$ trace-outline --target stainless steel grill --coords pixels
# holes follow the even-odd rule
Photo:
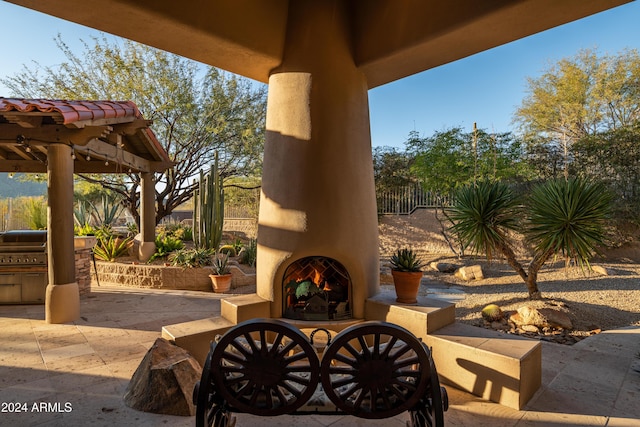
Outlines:
[[[48,283],[47,264],[47,232],[42,230],[13,230],[0,233],[0,304],[40,304],[45,302],[46,287]]]

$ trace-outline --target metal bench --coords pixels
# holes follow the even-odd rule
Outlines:
[[[196,406],[196,426],[232,427],[235,423],[234,412],[265,416],[313,414],[339,414],[371,419],[381,419],[395,416],[405,411],[410,411],[410,427],[443,426],[448,403],[446,390],[440,384],[434,363],[429,350],[420,340],[403,328],[387,322],[369,321],[346,328],[332,339],[328,331],[321,329],[327,333],[327,345],[319,358],[313,343],[313,333],[308,337],[292,325],[277,319],[253,319],[239,324],[211,343],[201,377],[193,393]]]

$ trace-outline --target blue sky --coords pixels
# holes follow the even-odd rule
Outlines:
[[[626,48],[640,49],[640,0],[611,10],[436,68],[371,90],[369,94],[372,140],[374,146],[393,146],[401,148],[409,133],[414,130],[425,136],[458,125],[470,131],[476,121],[479,128],[492,132],[504,132],[514,130],[511,124],[513,113],[526,94],[526,78],[537,76],[552,63],[562,58],[573,56],[581,49],[596,49],[601,53],[615,54]],[[54,65],[65,60],[52,39],[59,33],[72,49],[83,50],[79,39],[90,40],[90,35],[100,35],[97,31],[0,1],[0,20],[3,24],[3,32],[9,41],[3,45],[0,67],[0,77],[12,76],[34,60],[45,66]],[[8,90],[0,82],[0,96],[10,96]]]

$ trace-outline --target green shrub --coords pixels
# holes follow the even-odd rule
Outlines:
[[[241,240],[242,239],[236,238],[234,242],[231,245],[234,247],[236,254],[240,252],[240,251],[243,247],[244,246]]]
[[[85,224],[81,226],[77,225],[74,225],[74,234],[77,236],[88,236],[95,235],[96,230],[92,226],[87,223],[85,223]]]
[[[126,224],[127,232],[129,236],[134,236],[138,234],[138,228],[136,224],[137,223],[131,222],[133,223],[128,223]]]
[[[149,260],[148,264],[158,258],[162,258],[168,256],[171,252],[182,249],[184,248],[184,244],[181,240],[170,235],[158,234],[155,239],[156,251]]]
[[[193,241],[193,232],[192,227],[183,224],[179,222],[172,221],[168,221],[158,227],[158,233],[177,238],[183,241]]]
[[[173,266],[179,266],[184,268],[188,268],[208,266],[213,264],[212,256],[214,255],[214,251],[207,249],[179,249],[169,255],[169,260]]]
[[[242,254],[240,261],[242,264],[246,264],[252,267],[254,267],[256,263],[257,259],[257,239],[251,239],[246,246],[243,247],[244,252]]]
[[[26,212],[25,212],[29,228],[36,230],[43,230],[47,228],[47,204],[43,197],[32,197],[27,200],[25,208]]]
[[[182,240],[185,241],[193,241],[193,231],[192,227],[184,225],[182,227],[182,232],[183,232],[182,236]]]

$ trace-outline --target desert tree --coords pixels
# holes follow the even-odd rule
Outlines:
[[[574,144],[581,139],[631,126],[640,119],[640,56],[636,49],[629,49],[614,55],[599,55],[596,50],[581,50],[575,56],[562,59],[548,66],[540,76],[527,79],[527,94],[514,114],[514,121],[519,127],[529,146],[529,151],[538,155],[548,153],[551,164],[556,164],[558,155],[562,158],[562,175],[567,179],[570,174],[571,165],[575,157]]]
[[[155,175],[157,212],[156,223],[192,197],[195,186],[193,181],[200,170],[211,164],[215,151],[220,152],[220,170],[223,177],[259,175],[261,168],[266,108],[266,87],[223,71],[172,54],[130,41],[118,41],[105,37],[92,39],[92,44],[85,42],[83,52],[73,52],[59,34],[55,41],[67,60],[55,66],[43,66],[36,62],[24,66],[18,74],[0,80],[12,91],[12,96],[30,98],[106,100],[130,100],[135,102],[145,118],[153,121],[152,129],[176,166]],[[81,175],[83,179],[101,184],[104,188],[119,194],[135,219],[139,223],[139,176],[130,173],[117,175]]]

